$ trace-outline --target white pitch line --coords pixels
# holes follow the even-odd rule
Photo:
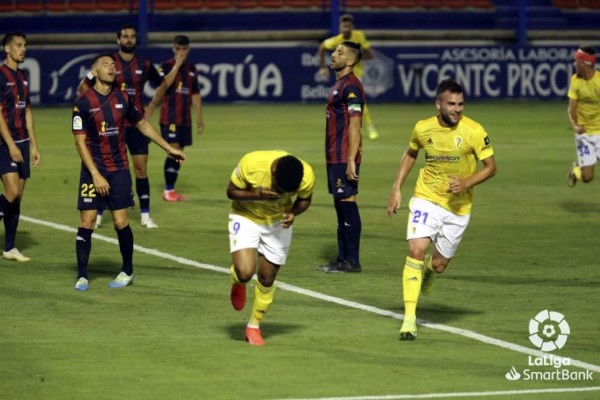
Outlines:
[[[520,345],[497,339],[468,330],[449,326],[420,319],[416,319],[418,324],[429,328],[447,332],[516,352],[539,357],[547,356],[547,353]],[[402,320],[403,314],[328,295],[278,281],[275,284],[282,289],[299,294],[325,301],[387,317]],[[136,251],[194,267],[228,274],[230,269],[203,263],[145,247],[136,245],[134,247]],[[19,219],[32,223],[67,232],[76,233],[77,229],[67,226],[21,215]],[[571,358],[571,365],[592,371],[600,373],[600,366],[577,360]],[[92,238],[118,245],[118,241],[113,238],[94,233]]]
[[[286,399],[284,400],[399,400],[422,399],[458,398],[473,397],[483,397],[509,395],[547,394],[562,393],[579,392],[600,391],[600,387],[586,387],[584,388],[567,388],[545,389],[512,390],[504,391],[470,392],[442,393],[414,394],[391,395],[371,396],[337,397],[308,398]]]

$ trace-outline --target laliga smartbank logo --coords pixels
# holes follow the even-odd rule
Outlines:
[[[571,359],[567,357],[562,357],[551,354],[545,354],[542,356],[528,356],[527,367],[519,371],[514,365],[505,375],[506,379],[512,381],[522,380],[527,381],[589,381],[593,380],[593,375],[592,371],[586,370],[571,371],[565,367],[571,366]],[[535,347],[543,352],[550,352],[561,349],[564,347],[571,332],[570,327],[563,314],[553,311],[543,310],[529,321],[529,340]]]
[[[553,311],[543,310],[536,315],[529,323],[529,339],[533,345],[545,352],[552,351],[563,348],[567,340],[570,333],[570,328],[563,314]]]

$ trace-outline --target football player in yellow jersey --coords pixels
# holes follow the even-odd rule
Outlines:
[[[234,309],[240,311],[244,308],[246,300],[246,283],[250,281],[256,270],[256,257],[258,253],[257,283],[255,287],[251,318],[246,328],[246,339],[250,345],[265,345],[259,326],[261,321],[272,303],[275,289],[274,283],[279,267],[285,263],[290,248],[293,224],[296,217],[310,207],[315,178],[311,165],[283,151],[254,151],[243,156],[231,177],[227,190],[227,197],[232,200],[229,221],[230,250],[232,259],[231,276],[233,282],[231,290],[231,301]]]
[[[343,14],[340,18],[339,34],[323,41],[319,47],[319,54],[320,68],[319,73],[328,79],[330,74],[329,68],[325,62],[325,56],[326,52],[335,50],[341,44],[345,41],[349,41],[360,44],[362,51],[362,59],[373,59],[374,55],[370,44],[366,38],[364,32],[354,29],[354,17],[349,14]],[[375,127],[366,103],[363,110],[363,119],[368,132],[369,138],[373,140],[377,139],[379,135]],[[360,80],[363,75],[364,71],[362,62],[359,62],[354,68],[354,73]]]
[[[400,340],[414,340],[417,334],[416,319],[416,308],[420,291],[427,293],[431,288],[433,272],[442,273],[454,255],[469,222],[473,191],[473,187],[494,176],[496,172],[494,152],[487,134],[481,125],[463,115],[464,104],[462,87],[455,80],[447,79],[438,84],[435,105],[439,115],[418,122],[415,126],[407,149],[402,158],[392,190],[387,209],[388,214],[391,218],[401,205],[401,189],[415,162],[421,148],[425,149],[425,166],[420,170],[413,197],[410,201],[407,228],[408,254],[403,272],[403,297],[405,308],[404,320],[400,332]],[[431,243],[435,243],[431,255],[425,256]],[[477,169],[478,159],[483,163],[483,168]]]
[[[578,161],[573,163],[568,178],[568,186],[573,187],[579,179],[586,184],[594,179],[594,167],[600,158],[600,71],[595,71],[596,57],[596,52],[594,48],[589,46],[582,46],[574,54],[574,65],[576,73],[572,76],[568,93],[569,102],[568,107],[568,116],[575,134],[575,138]]]

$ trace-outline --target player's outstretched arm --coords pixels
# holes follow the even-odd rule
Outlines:
[[[418,155],[418,150],[414,150],[409,147],[405,152],[401,160],[399,168],[392,189],[388,203],[387,212],[390,219],[400,207],[401,203],[401,189],[403,184],[413,167]]]
[[[163,149],[167,154],[175,159],[180,162],[186,161],[186,157],[183,151],[172,146],[165,140],[160,136],[153,126],[145,119],[141,119],[136,126],[142,133],[152,141]]]

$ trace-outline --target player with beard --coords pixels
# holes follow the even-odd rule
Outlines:
[[[361,60],[362,53],[360,44],[352,42],[342,42],[331,56],[330,68],[335,71],[337,80],[331,89],[327,100],[325,149],[329,192],[333,197],[337,218],[337,233],[338,255],[327,264],[318,266],[318,270],[329,273],[359,273],[362,269],[359,260],[359,248],[362,225],[357,203],[358,185],[361,157],[362,138],[361,131],[365,97],[362,85],[352,70]]]
[[[135,105],[140,113],[144,113],[143,94],[145,83],[149,82],[158,87],[154,99],[150,104],[159,104],[166,91],[163,76],[154,66],[151,60],[135,53],[137,41],[136,30],[132,25],[123,25],[117,33],[117,43],[120,49],[115,55],[116,74],[114,84],[118,89],[126,92],[134,99]],[[150,216],[150,185],[147,173],[149,141],[133,124],[126,122],[125,126],[127,147],[132,157],[136,179],[136,190],[139,200],[141,215],[141,226],[151,229],[159,227]],[[95,79],[91,70],[78,87],[80,94],[94,85]],[[102,219],[102,210],[99,211],[96,223],[96,228],[100,227]],[[146,112],[146,117],[152,116],[152,106]],[[175,62],[183,63],[183,57],[176,58]]]
[[[30,146],[33,158],[32,162],[33,168],[40,163],[40,156],[34,131],[34,123],[29,94],[28,74],[18,66],[24,61],[26,53],[26,36],[18,31],[4,35],[3,46],[6,53],[5,63],[0,67],[0,135],[2,139],[0,143],[0,174],[3,185],[3,192],[0,196],[0,218],[3,218],[5,227],[5,242],[3,258],[23,262],[30,261],[15,246],[16,235],[20,214],[20,206],[26,182],[30,175]]]
[[[405,308],[404,320],[400,332],[400,340],[414,340],[417,334],[416,319],[416,310],[419,293],[428,294],[432,288],[434,272],[443,273],[456,251],[469,222],[472,203],[473,187],[496,175],[494,152],[487,133],[481,125],[463,115],[464,104],[462,87],[455,80],[447,79],[438,84],[435,104],[438,114],[416,124],[411,135],[408,148],[403,155],[392,190],[387,209],[388,214],[391,218],[401,206],[401,187],[412,169],[421,148],[425,150],[425,166],[420,170],[413,197],[409,203],[409,215],[407,227],[408,253],[403,272],[403,296]],[[434,243],[431,255],[425,255],[431,243]],[[478,160],[483,163],[483,168],[477,169]]]

